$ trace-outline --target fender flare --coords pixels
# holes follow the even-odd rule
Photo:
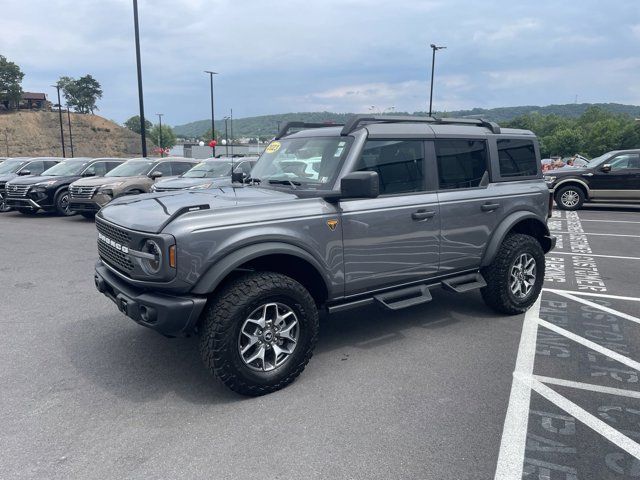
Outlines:
[[[587,196],[589,196],[590,192],[590,189],[587,183],[580,179],[574,178],[567,178],[569,179],[565,179],[561,180],[555,185],[553,190],[555,195],[555,193],[560,186],[570,183],[576,183],[583,187]]]
[[[325,269],[321,265],[313,256],[305,250],[297,246],[283,242],[265,242],[244,246],[226,255],[214,264],[201,276],[192,289],[190,293],[201,295],[206,295],[212,293],[226,276],[239,266],[249,261],[263,256],[275,254],[284,254],[297,257],[307,262],[313,266],[323,279],[325,284],[325,288],[330,292],[330,283],[325,273]]]
[[[548,227],[545,222],[542,222],[539,217],[532,212],[524,211],[515,212],[506,217],[497,227],[487,245],[481,263],[482,267],[488,266],[493,260],[504,239],[514,226],[521,221],[527,219],[532,219],[538,222],[543,228],[546,236],[549,237],[550,233]],[[543,244],[543,248],[547,249]]]

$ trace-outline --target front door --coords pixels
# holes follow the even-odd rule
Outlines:
[[[418,281],[437,273],[439,266],[439,249],[440,217],[436,191],[427,191],[425,173],[425,143],[420,140],[371,140],[367,142],[354,171],[374,171],[378,173],[380,184],[380,196],[374,199],[361,199],[345,200],[339,203],[342,211],[345,277],[345,295],[352,295],[387,286]]]
[[[606,164],[610,165],[610,171],[602,171],[600,166],[595,169],[594,174],[590,179],[590,195],[593,199],[620,200],[636,200],[640,199],[640,154],[636,153],[622,153],[605,162]]]

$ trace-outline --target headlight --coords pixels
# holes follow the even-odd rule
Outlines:
[[[544,179],[546,183],[551,183],[555,182],[556,178],[556,176],[548,176],[547,175],[543,176],[543,180]]]
[[[210,189],[213,184],[213,182],[208,182],[210,183],[207,183],[191,187],[187,188],[190,190],[199,189]]]
[[[163,260],[162,249],[158,243],[150,239],[144,240],[141,252],[147,254],[141,261],[143,267],[148,274],[154,275],[160,272]]]
[[[99,193],[113,197],[113,190],[111,189],[101,189],[97,192]]]

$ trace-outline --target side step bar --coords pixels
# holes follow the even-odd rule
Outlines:
[[[479,272],[464,275],[447,279],[442,281],[442,287],[446,290],[457,293],[463,293],[486,287],[487,283]]]
[[[374,296],[374,299],[383,306],[391,310],[398,310],[412,306],[426,303],[432,300],[432,297],[427,286],[425,285],[419,285],[417,286],[387,292]]]

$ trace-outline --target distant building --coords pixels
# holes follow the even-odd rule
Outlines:
[[[51,109],[51,102],[48,101],[45,93],[33,92],[23,92],[19,105],[19,109]]]

